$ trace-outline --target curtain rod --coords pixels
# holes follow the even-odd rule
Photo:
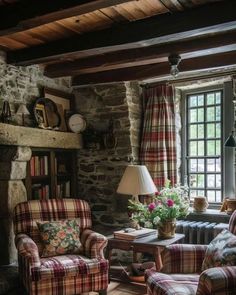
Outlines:
[[[172,80],[166,80],[155,82],[143,84],[140,84],[141,87],[146,88],[150,88],[155,87],[159,85],[172,85],[177,84],[183,82],[188,82],[198,80],[202,80],[212,78],[225,76],[234,74],[236,73],[236,69],[222,73],[211,74],[207,75],[192,77],[175,79],[174,81]]]

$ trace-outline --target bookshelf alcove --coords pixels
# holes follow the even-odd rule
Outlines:
[[[44,199],[51,198],[72,197],[76,197],[76,151],[82,147],[82,139],[81,134],[48,130],[18,126],[8,124],[0,123],[0,142],[1,146],[17,146],[30,147],[32,154],[31,159],[27,162],[26,175],[24,182],[26,189],[28,199]]]

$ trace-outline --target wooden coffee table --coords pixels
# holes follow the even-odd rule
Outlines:
[[[184,234],[180,234],[176,233],[174,238],[162,240],[157,238],[157,235],[154,234],[143,238],[139,238],[132,241],[118,239],[116,238],[108,238],[108,244],[107,249],[109,264],[109,266],[111,262],[112,250],[115,249],[123,250],[128,251],[133,251],[133,262],[137,262],[137,253],[147,253],[152,254],[154,258],[157,271],[161,270],[162,264],[161,257],[161,253],[165,247],[170,245],[181,241],[185,236]]]

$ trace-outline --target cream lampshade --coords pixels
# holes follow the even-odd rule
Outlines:
[[[145,165],[128,165],[122,177],[117,190],[117,193],[129,195],[133,195],[132,199],[136,202],[140,202],[138,196],[141,195],[146,195],[154,193],[158,190],[157,189]]]

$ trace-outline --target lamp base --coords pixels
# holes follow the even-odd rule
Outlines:
[[[138,203],[140,203],[138,195],[133,195],[132,197],[132,201]]]

